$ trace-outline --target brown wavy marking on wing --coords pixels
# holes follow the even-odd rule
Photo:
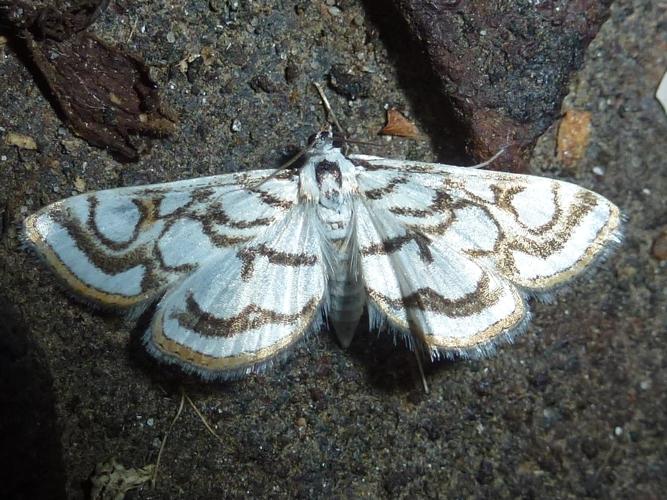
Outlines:
[[[448,193],[443,190],[434,190],[435,195],[432,202],[424,209],[416,209],[404,206],[398,207],[399,206],[392,207],[388,210],[393,214],[401,216],[422,217],[422,218],[449,211],[454,204],[452,197]]]
[[[281,198],[270,193],[269,192],[259,188],[256,184],[257,180],[246,180],[239,178],[239,183],[243,190],[250,194],[255,195],[264,203],[274,208],[280,208],[284,210],[287,210],[294,206],[294,201],[287,199]]]
[[[404,176],[399,174],[397,175],[389,182],[384,186],[380,188],[375,188],[364,191],[363,192],[367,199],[376,200],[383,198],[383,197],[393,193],[397,186],[406,184],[410,181]]]
[[[145,290],[160,282],[159,278],[153,273],[156,269],[155,261],[145,245],[128,251],[121,255],[111,255],[102,250],[97,240],[97,236],[75,222],[60,208],[49,212],[50,217],[65,229],[69,237],[97,268],[110,275],[118,274],[140,265],[146,269],[142,283],[142,289]]]
[[[268,324],[298,324],[302,317],[311,317],[321,301],[315,297],[308,301],[300,311],[292,314],[286,314],[263,308],[254,304],[247,305],[237,314],[229,318],[219,318],[214,316],[201,308],[190,292],[186,299],[186,311],[174,315],[180,326],[205,337],[221,337],[228,338],[241,335],[245,332],[256,329]]]
[[[360,253],[364,256],[373,255],[389,255],[399,251],[407,244],[414,241],[418,248],[420,259],[427,264],[433,262],[433,257],[429,245],[430,241],[426,236],[415,231],[409,231],[407,234],[387,239],[375,244],[364,247],[360,249]]]
[[[192,218],[202,223],[202,230],[207,237],[209,238],[213,245],[219,248],[229,248],[238,246],[251,240],[253,237],[229,236],[219,233],[213,220],[204,215],[205,216],[197,216]]]
[[[236,221],[232,219],[219,202],[213,202],[208,208],[205,217],[211,220],[212,222],[232,228],[239,229],[247,229],[262,226],[267,226],[273,223],[273,217],[268,217],[258,218],[254,220],[240,221]]]
[[[319,303],[311,309],[302,311],[302,315],[298,319],[289,335],[283,337],[273,344],[260,350],[248,353],[242,352],[232,356],[223,357],[204,354],[169,338],[164,333],[164,319],[161,310],[156,314],[151,325],[151,339],[158,351],[169,358],[176,360],[180,364],[185,363],[195,368],[206,370],[222,372],[248,368],[259,365],[275,357],[278,353],[287,349],[304,336],[319,308]]]
[[[241,278],[245,281],[249,280],[254,270],[254,264],[257,256],[263,256],[268,258],[269,262],[276,265],[293,267],[312,266],[318,262],[318,257],[315,255],[290,253],[278,251],[263,243],[255,246],[242,248],[236,254],[242,262]]]
[[[157,220],[158,207],[162,200],[163,196],[157,196],[153,198],[148,198],[144,197],[131,200],[139,213],[139,219],[134,228],[132,236],[126,241],[118,242],[107,238],[99,229],[96,222],[97,211],[100,202],[96,196],[92,195],[85,198],[88,205],[88,216],[86,223],[88,231],[95,235],[101,244],[115,251],[120,251],[129,248],[137,239],[140,233],[145,230]]]
[[[524,322],[528,313],[527,305],[515,288],[512,288],[511,292],[515,306],[514,310],[505,316],[499,317],[496,322],[470,336],[465,338],[450,336],[440,333],[436,334],[434,333],[428,334],[418,331],[417,333],[423,336],[423,340],[431,347],[441,350],[474,349],[489,343],[493,339],[508,333],[515,329]]]
[[[588,191],[583,191],[577,195],[581,203],[573,205],[569,211],[563,217],[562,228],[551,235],[547,241],[537,242],[530,240],[512,239],[508,238],[499,245],[497,265],[500,272],[514,281],[521,283],[520,275],[511,251],[518,251],[543,258],[547,258],[563,248],[573,230],[578,225],[578,221],[599,204],[598,200],[594,194]],[[610,203],[610,216],[606,223],[601,226],[582,255],[566,269],[548,276],[530,279],[526,286],[538,290],[545,290],[566,282],[578,275],[607,247],[610,241],[615,241],[621,224],[619,209]]]
[[[392,299],[368,286],[366,290],[371,300],[379,305],[385,310],[417,309],[423,311],[436,313],[451,317],[463,317],[476,314],[497,303],[501,295],[502,289],[490,290],[490,275],[485,272],[480,278],[474,291],[468,293],[457,299],[449,299],[444,297],[436,291],[429,287],[420,288],[398,299]]]
[[[508,238],[501,241],[498,250],[504,254],[508,254],[512,251],[520,251],[524,253],[542,258],[547,258],[562,249],[568,240],[574,229],[580,224],[577,223],[598,205],[598,201],[595,195],[588,191],[577,192],[578,203],[571,205],[568,211],[564,214],[562,208],[558,207],[555,211],[560,217],[547,225],[551,228],[558,224],[562,225],[559,229],[551,232],[548,236],[547,240],[538,242],[534,240],[522,238]],[[545,236],[542,232],[541,236]]]
[[[115,308],[128,308],[151,299],[155,294],[146,292],[145,284],[151,280],[142,281],[142,292],[133,296],[114,293],[105,292],[83,281],[68,268],[54,250],[45,240],[35,226],[39,213],[27,218],[25,224],[27,237],[35,246],[37,250],[56,274],[74,293],[83,299],[93,301],[100,306]],[[153,275],[153,286],[159,287],[160,283]]]
[[[563,215],[561,204],[560,191],[558,184],[552,183],[551,188],[552,202],[554,205],[554,214],[550,220],[537,228],[528,226],[521,221],[518,213],[512,203],[515,196],[520,193],[526,190],[529,186],[504,186],[492,185],[491,189],[494,195],[494,204],[498,207],[512,214],[520,227],[533,235],[540,235],[553,229]]]

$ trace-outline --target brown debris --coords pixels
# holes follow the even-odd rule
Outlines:
[[[10,2],[5,15],[15,30],[17,41],[23,42],[36,69],[47,85],[52,102],[72,131],[90,144],[107,149],[120,160],[138,161],[140,146],[132,142],[131,135],[164,136],[174,132],[176,119],[173,113],[165,109],[160,102],[155,82],[151,80],[148,68],[140,58],[111,45],[84,31],[106,7],[108,0],[80,0],[69,4],[67,9],[59,10],[53,7],[36,8],[21,2]]]
[[[557,158],[565,167],[570,168],[574,167],[585,154],[590,139],[591,123],[591,113],[587,111],[583,111],[574,109],[569,109],[565,113],[558,127],[557,142]]]
[[[506,145],[507,151],[505,158],[514,171],[524,171],[537,138],[558,118],[562,99],[567,92],[569,75],[581,65],[586,47],[608,15],[610,0],[594,2],[516,2],[512,0],[481,0],[473,2],[417,0],[393,0],[398,11],[425,52],[432,68],[451,102],[454,116],[460,121],[469,150],[477,160],[486,160]]]
[[[663,229],[659,235],[654,239],[651,250],[651,253],[654,258],[660,261],[667,260],[667,229]]]
[[[417,139],[421,137],[421,133],[414,123],[407,119],[401,112],[394,108],[387,109],[386,125],[380,130],[379,134],[384,135],[403,137],[413,139]]]

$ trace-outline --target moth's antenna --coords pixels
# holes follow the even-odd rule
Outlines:
[[[342,141],[348,144],[353,144],[369,146],[376,147],[382,147],[382,145],[380,144],[366,141],[352,140],[347,138],[343,138]]]
[[[338,121],[326,96],[321,86],[317,82],[312,82],[317,91],[324,106],[328,116],[342,135],[346,137],[345,132],[342,127]]]
[[[255,185],[254,188],[258,188],[262,186],[266,182],[274,178],[282,171],[286,169],[293,164],[302,157],[309,148],[309,146],[302,149],[294,156],[288,160],[279,167],[267,177],[260,182]]]
[[[508,146],[504,146],[493,156],[489,159],[481,163],[467,167],[467,168],[471,168],[478,169],[487,166],[493,162],[504,153],[506,152]]]

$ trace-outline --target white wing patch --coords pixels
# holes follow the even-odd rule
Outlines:
[[[25,220],[26,238],[77,296],[98,306],[126,310],[158,302],[144,341],[149,351],[160,359],[207,378],[232,378],[263,369],[327,318],[344,345],[349,344],[364,309],[368,308],[371,327],[392,329],[428,351],[433,359],[447,354],[475,355],[488,353],[499,340],[508,339],[523,329],[530,315],[525,297],[546,295],[573,280],[621,240],[619,208],[601,196],[570,183],[536,177],[358,155],[345,158],[327,131],[318,133],[304,155],[301,169],[238,173],[143,187],[113,189],[74,197],[48,206]]]

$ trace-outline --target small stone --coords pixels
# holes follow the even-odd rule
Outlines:
[[[605,170],[603,167],[599,166],[595,166],[592,170],[593,173],[598,176],[603,176],[605,172]]]
[[[27,135],[21,134],[14,132],[8,132],[5,137],[4,141],[6,145],[19,147],[17,148],[21,149],[32,150],[37,150],[37,145],[35,140],[31,137]]]
[[[167,33],[166,38],[169,43],[174,43],[176,38],[174,33],[170,31],[170,32]]]
[[[654,239],[651,249],[651,253],[654,258],[660,261],[667,260],[667,229],[663,229],[659,235]]]
[[[285,80],[289,83],[294,82],[298,78],[300,73],[298,65],[293,61],[289,60],[285,69]]]
[[[623,433],[623,428],[619,426],[616,426],[614,429],[614,433],[617,437],[622,435]]]
[[[329,75],[329,84],[331,88],[339,94],[353,100],[370,96],[371,86],[371,78],[369,74],[356,75],[349,71],[345,65],[333,65],[330,70]]]
[[[262,74],[254,77],[250,80],[249,84],[251,88],[257,92],[262,91],[268,93],[272,93],[278,91],[278,87],[266,74]]]
[[[230,127],[232,132],[240,132],[242,127],[241,126],[241,121],[238,119],[234,119],[232,122],[231,127]]]
[[[86,183],[84,179],[80,177],[77,176],[74,181],[74,185],[77,191],[82,192],[86,191]]]
[[[663,75],[663,76],[656,92],[656,99],[659,101],[665,112],[667,115],[667,71]]]

